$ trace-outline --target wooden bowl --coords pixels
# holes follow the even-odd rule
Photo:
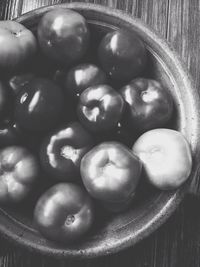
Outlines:
[[[68,246],[64,246],[51,242],[46,239],[37,231],[32,223],[32,219],[31,214],[22,210],[0,209],[0,231],[2,235],[20,245],[34,251],[47,255],[63,258],[71,257],[78,258],[83,258],[94,257],[114,253],[133,245],[157,229],[172,213],[177,207],[187,192],[189,191],[190,183],[197,167],[196,155],[199,151],[200,143],[199,139],[200,121],[200,102],[198,94],[191,81],[186,70],[177,56],[167,43],[152,30],[139,20],[119,11],[115,11],[109,8],[91,4],[76,3],[45,7],[35,10],[24,15],[18,18],[17,21],[22,23],[29,28],[33,30],[35,29],[39,20],[44,13],[58,7],[65,8],[71,8],[81,13],[87,20],[92,32],[97,40],[107,32],[114,29],[123,28],[136,32],[144,42],[149,52],[149,71],[146,75],[161,81],[171,92],[174,98],[176,109],[176,113],[174,119],[174,128],[180,131],[185,135],[191,146],[194,160],[192,175],[190,180],[177,190],[164,192],[156,190],[149,190],[148,187],[142,189],[141,196],[129,210],[121,214],[118,214],[104,218],[97,216],[96,225],[88,235],[81,241],[73,245]]]

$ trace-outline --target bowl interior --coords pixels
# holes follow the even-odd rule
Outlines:
[[[155,229],[167,218],[180,202],[188,185],[185,185],[176,191],[162,192],[153,188],[144,182],[140,183],[138,191],[138,195],[132,205],[127,211],[120,214],[109,215],[103,211],[99,212],[97,205],[96,208],[96,218],[94,226],[88,235],[81,241],[69,246],[64,246],[48,241],[39,234],[32,222],[32,212],[33,202],[28,202],[21,207],[13,209],[5,208],[0,208],[0,231],[5,233],[6,237],[10,237],[19,243],[37,251],[56,256],[79,257],[92,257],[115,252],[137,242]],[[179,70],[179,61],[178,64],[170,58],[171,52],[166,43],[153,33],[140,22],[120,13],[115,12],[102,7],[94,7],[78,4],[64,5],[60,7],[71,7],[83,14],[88,21],[92,37],[92,46],[89,53],[83,61],[96,63],[95,52],[97,45],[103,36],[108,32],[118,28],[124,28],[136,32],[145,43],[148,50],[148,65],[143,76],[158,80],[167,88],[173,96],[175,105],[175,110],[173,118],[168,127],[179,130],[186,136],[189,141],[194,153],[195,149],[195,143],[193,135],[195,134],[194,118],[195,110],[193,106],[194,96],[182,79]],[[54,7],[49,7],[27,14],[17,20],[35,32],[38,21],[43,13]]]

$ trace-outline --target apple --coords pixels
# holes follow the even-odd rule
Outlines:
[[[15,118],[17,123],[24,129],[28,131],[37,132],[47,131],[50,130],[60,122],[63,113],[64,105],[64,95],[61,88],[52,81],[48,79],[42,78],[33,78],[30,82],[19,91],[15,100]]]
[[[129,202],[134,197],[136,189],[140,179],[142,168],[142,164],[140,160],[137,156],[133,154],[131,150],[123,145],[117,142],[104,142],[94,147],[88,152],[84,156],[81,161],[81,165],[80,170],[83,183],[86,189],[91,196],[105,204],[105,203],[110,204],[110,208],[117,211],[117,207],[114,206],[119,204],[119,210],[124,204]]]
[[[132,131],[137,131],[138,133],[142,133],[148,130],[165,126],[170,120],[173,114],[173,99],[171,95],[165,87],[161,83],[157,81],[152,79],[140,78],[136,78],[131,81],[126,85],[119,90],[126,104],[127,109],[126,116],[124,117],[129,129]]]
[[[16,204],[24,200],[29,194],[33,188],[35,183],[39,176],[39,171],[40,169],[39,164],[35,156],[29,152],[26,148],[19,146],[10,146],[0,150],[0,163],[1,161],[0,168],[0,203],[7,204]]]
[[[143,164],[143,168],[146,174],[146,176],[149,182],[156,187],[163,190],[175,189],[182,185],[188,178],[191,172],[192,166],[192,156],[190,146],[188,142],[184,136],[179,132],[174,130],[162,128],[148,131],[139,137],[133,146],[133,153],[138,156]]]
[[[7,21],[0,21],[0,69],[5,70],[16,70],[20,67],[36,52],[37,46],[37,42],[35,37],[31,31],[21,24],[15,21],[5,20]]]
[[[53,10],[46,13],[41,19],[38,26],[37,33],[39,44],[43,52],[48,58],[52,59],[56,62],[61,63],[68,66],[74,63],[82,57],[86,52],[88,47],[90,34],[88,28],[85,18],[81,15],[73,10],[57,8]]]

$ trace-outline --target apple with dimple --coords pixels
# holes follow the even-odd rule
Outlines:
[[[24,200],[28,195],[33,187],[34,184],[37,180],[39,173],[39,164],[35,156],[30,153],[26,148],[19,146],[10,146],[0,150],[0,203],[18,203]]]
[[[112,204],[120,204],[125,203],[134,197],[136,188],[138,184],[140,178],[142,166],[141,162],[137,156],[132,153],[132,151],[123,145],[117,142],[105,142],[98,145],[92,149],[82,158],[81,163],[81,175],[84,185],[91,196],[105,203],[106,202]]]
[[[91,226],[94,220],[94,206],[91,198],[90,198],[85,190],[77,185],[70,183],[60,183],[55,185],[46,191],[39,199],[34,210],[34,220],[37,226],[41,233],[49,239],[54,241],[61,242],[66,244],[74,241],[79,239],[87,233]]]
[[[116,127],[120,121],[122,117],[124,110],[124,101],[121,95],[115,90],[111,86],[104,84],[95,85],[90,87],[83,91],[79,98],[79,102],[77,108],[77,112],[80,122],[89,130],[93,132],[108,132]]]
[[[133,79],[133,80],[119,90],[126,103],[127,108],[126,117],[125,119],[127,123],[129,129],[133,131],[137,131],[138,133],[142,133],[148,130],[164,126],[171,119],[173,111],[173,99],[171,95],[165,87],[159,82],[155,80],[151,79],[142,78]]]
[[[148,131],[139,137],[133,146],[133,153],[138,156],[143,164],[146,176],[150,183],[160,189],[165,190],[173,189],[177,188],[183,184],[188,178],[191,172],[192,166],[192,159],[191,150],[188,142],[184,136],[179,132],[174,130],[162,128]]]
[[[73,122],[68,124],[61,128],[57,129],[52,133],[46,137],[41,147],[40,156],[40,161],[44,171],[56,180],[69,181],[73,181],[75,182],[79,180],[80,172],[80,163],[83,156],[90,150],[94,143],[91,135],[82,127],[80,123],[76,122]]]

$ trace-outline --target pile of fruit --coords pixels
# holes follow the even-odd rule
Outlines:
[[[190,147],[184,136],[176,130],[168,129],[174,113],[174,102],[169,90],[159,82],[144,76],[148,60],[148,55],[144,42],[134,33],[123,29],[107,32],[94,47],[93,43],[94,37],[86,20],[82,15],[72,10],[56,8],[42,16],[34,33],[21,24],[13,21],[0,21],[0,68],[2,81],[0,85],[0,116],[1,120],[0,137],[0,205],[23,205],[31,194],[36,195],[41,183],[49,180],[51,184],[37,199],[33,213],[34,222],[38,229],[47,239],[65,243],[73,242],[86,234],[95,222],[94,210],[97,214],[99,209],[106,209],[110,212],[122,212],[132,206],[141,178],[145,179],[154,186],[162,190],[174,189],[184,183],[191,173],[192,159]]]

